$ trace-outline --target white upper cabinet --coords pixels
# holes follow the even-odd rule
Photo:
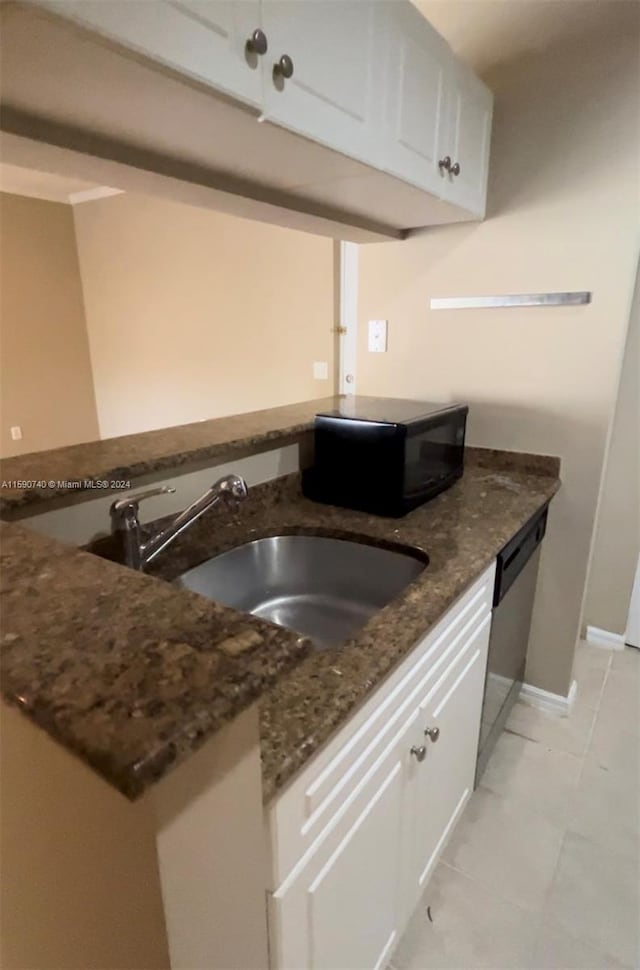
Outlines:
[[[452,60],[448,68],[446,119],[443,133],[442,150],[443,158],[450,159],[450,167],[441,168],[441,197],[481,217],[485,214],[493,102],[492,94],[480,80],[465,66]]]
[[[379,131],[381,116],[381,98],[384,82],[380,69],[381,55],[384,40],[381,30],[380,4],[374,0],[344,0],[329,3],[325,0],[262,0],[262,25],[269,42],[269,52],[264,58],[264,113],[266,119],[369,164],[376,164],[380,152]]]
[[[455,55],[409,0],[32,0],[36,4],[225,95],[231,106],[216,128],[217,142],[207,154],[206,165],[214,172],[242,172],[248,150],[259,158],[261,145],[269,148],[269,159],[260,158],[260,174],[252,179],[263,189],[273,187],[307,199],[311,212],[317,203],[394,230],[481,218],[485,211],[492,104],[492,94]],[[152,131],[157,112],[153,103],[134,127],[149,146],[167,139],[167,124],[158,120],[159,134]],[[228,117],[235,101],[252,107],[264,123],[259,136],[246,132],[246,124],[257,125],[256,117]],[[175,143],[175,154],[189,155],[192,139],[182,131]],[[90,117],[94,80],[86,87],[85,108]],[[183,95],[187,110],[202,94],[186,91]],[[295,168],[295,179],[283,181],[282,169]],[[220,105],[211,104],[211,118],[221,118]],[[167,78],[157,78],[158,101]],[[246,137],[237,136],[243,124]],[[302,147],[295,135],[307,140]]]
[[[400,3],[387,8],[385,12],[386,62],[384,155],[382,165],[387,171],[423,189],[438,194],[441,188],[438,162],[446,134],[447,74],[450,52],[438,34],[432,30],[416,8],[409,4]]]
[[[134,0],[53,0],[43,6],[109,38],[237,99],[257,107],[262,103],[262,67],[259,54],[247,48],[247,42],[261,26],[261,0]]]

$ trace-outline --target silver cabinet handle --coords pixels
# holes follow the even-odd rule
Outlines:
[[[440,736],[440,729],[437,727],[430,728],[425,728],[424,735],[430,739],[433,743],[437,742]]]
[[[410,750],[410,753],[415,756],[418,762],[423,762],[426,756],[427,750],[425,745],[417,746],[413,745]]]
[[[457,161],[451,166],[450,171],[450,173],[454,176],[459,176],[461,170],[460,165]]]
[[[266,34],[261,29],[257,28],[253,32],[247,40],[246,45],[247,52],[263,55],[267,52],[268,44]]]
[[[438,165],[441,172],[443,171],[450,172],[451,170],[452,162],[451,157],[447,155],[443,159],[439,160]]]
[[[273,74],[274,78],[282,77],[282,78],[287,79],[291,78],[294,72],[294,65],[290,56],[286,54],[283,54],[273,67]]]

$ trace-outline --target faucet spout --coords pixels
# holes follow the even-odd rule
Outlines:
[[[241,477],[231,474],[220,479],[209,488],[206,492],[157,531],[151,533],[141,525],[139,518],[139,502],[144,499],[176,490],[165,486],[141,494],[120,498],[111,505],[112,534],[121,534],[123,540],[126,564],[132,568],[142,570],[162,551],[212,507],[222,501],[231,506],[237,505],[246,498],[248,491],[246,483]]]

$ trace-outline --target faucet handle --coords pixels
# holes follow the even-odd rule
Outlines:
[[[176,489],[172,486],[162,485],[133,495],[129,494],[113,502],[110,508],[111,515],[117,514],[129,509],[137,511],[140,501],[165,494],[175,493]]]

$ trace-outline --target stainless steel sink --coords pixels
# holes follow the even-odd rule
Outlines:
[[[254,540],[221,554],[182,574],[177,580],[181,585],[208,598],[250,613],[309,637],[318,648],[334,646],[349,637],[375,613],[391,601],[423,571],[428,557],[382,548],[359,541],[304,535],[285,535]]]

